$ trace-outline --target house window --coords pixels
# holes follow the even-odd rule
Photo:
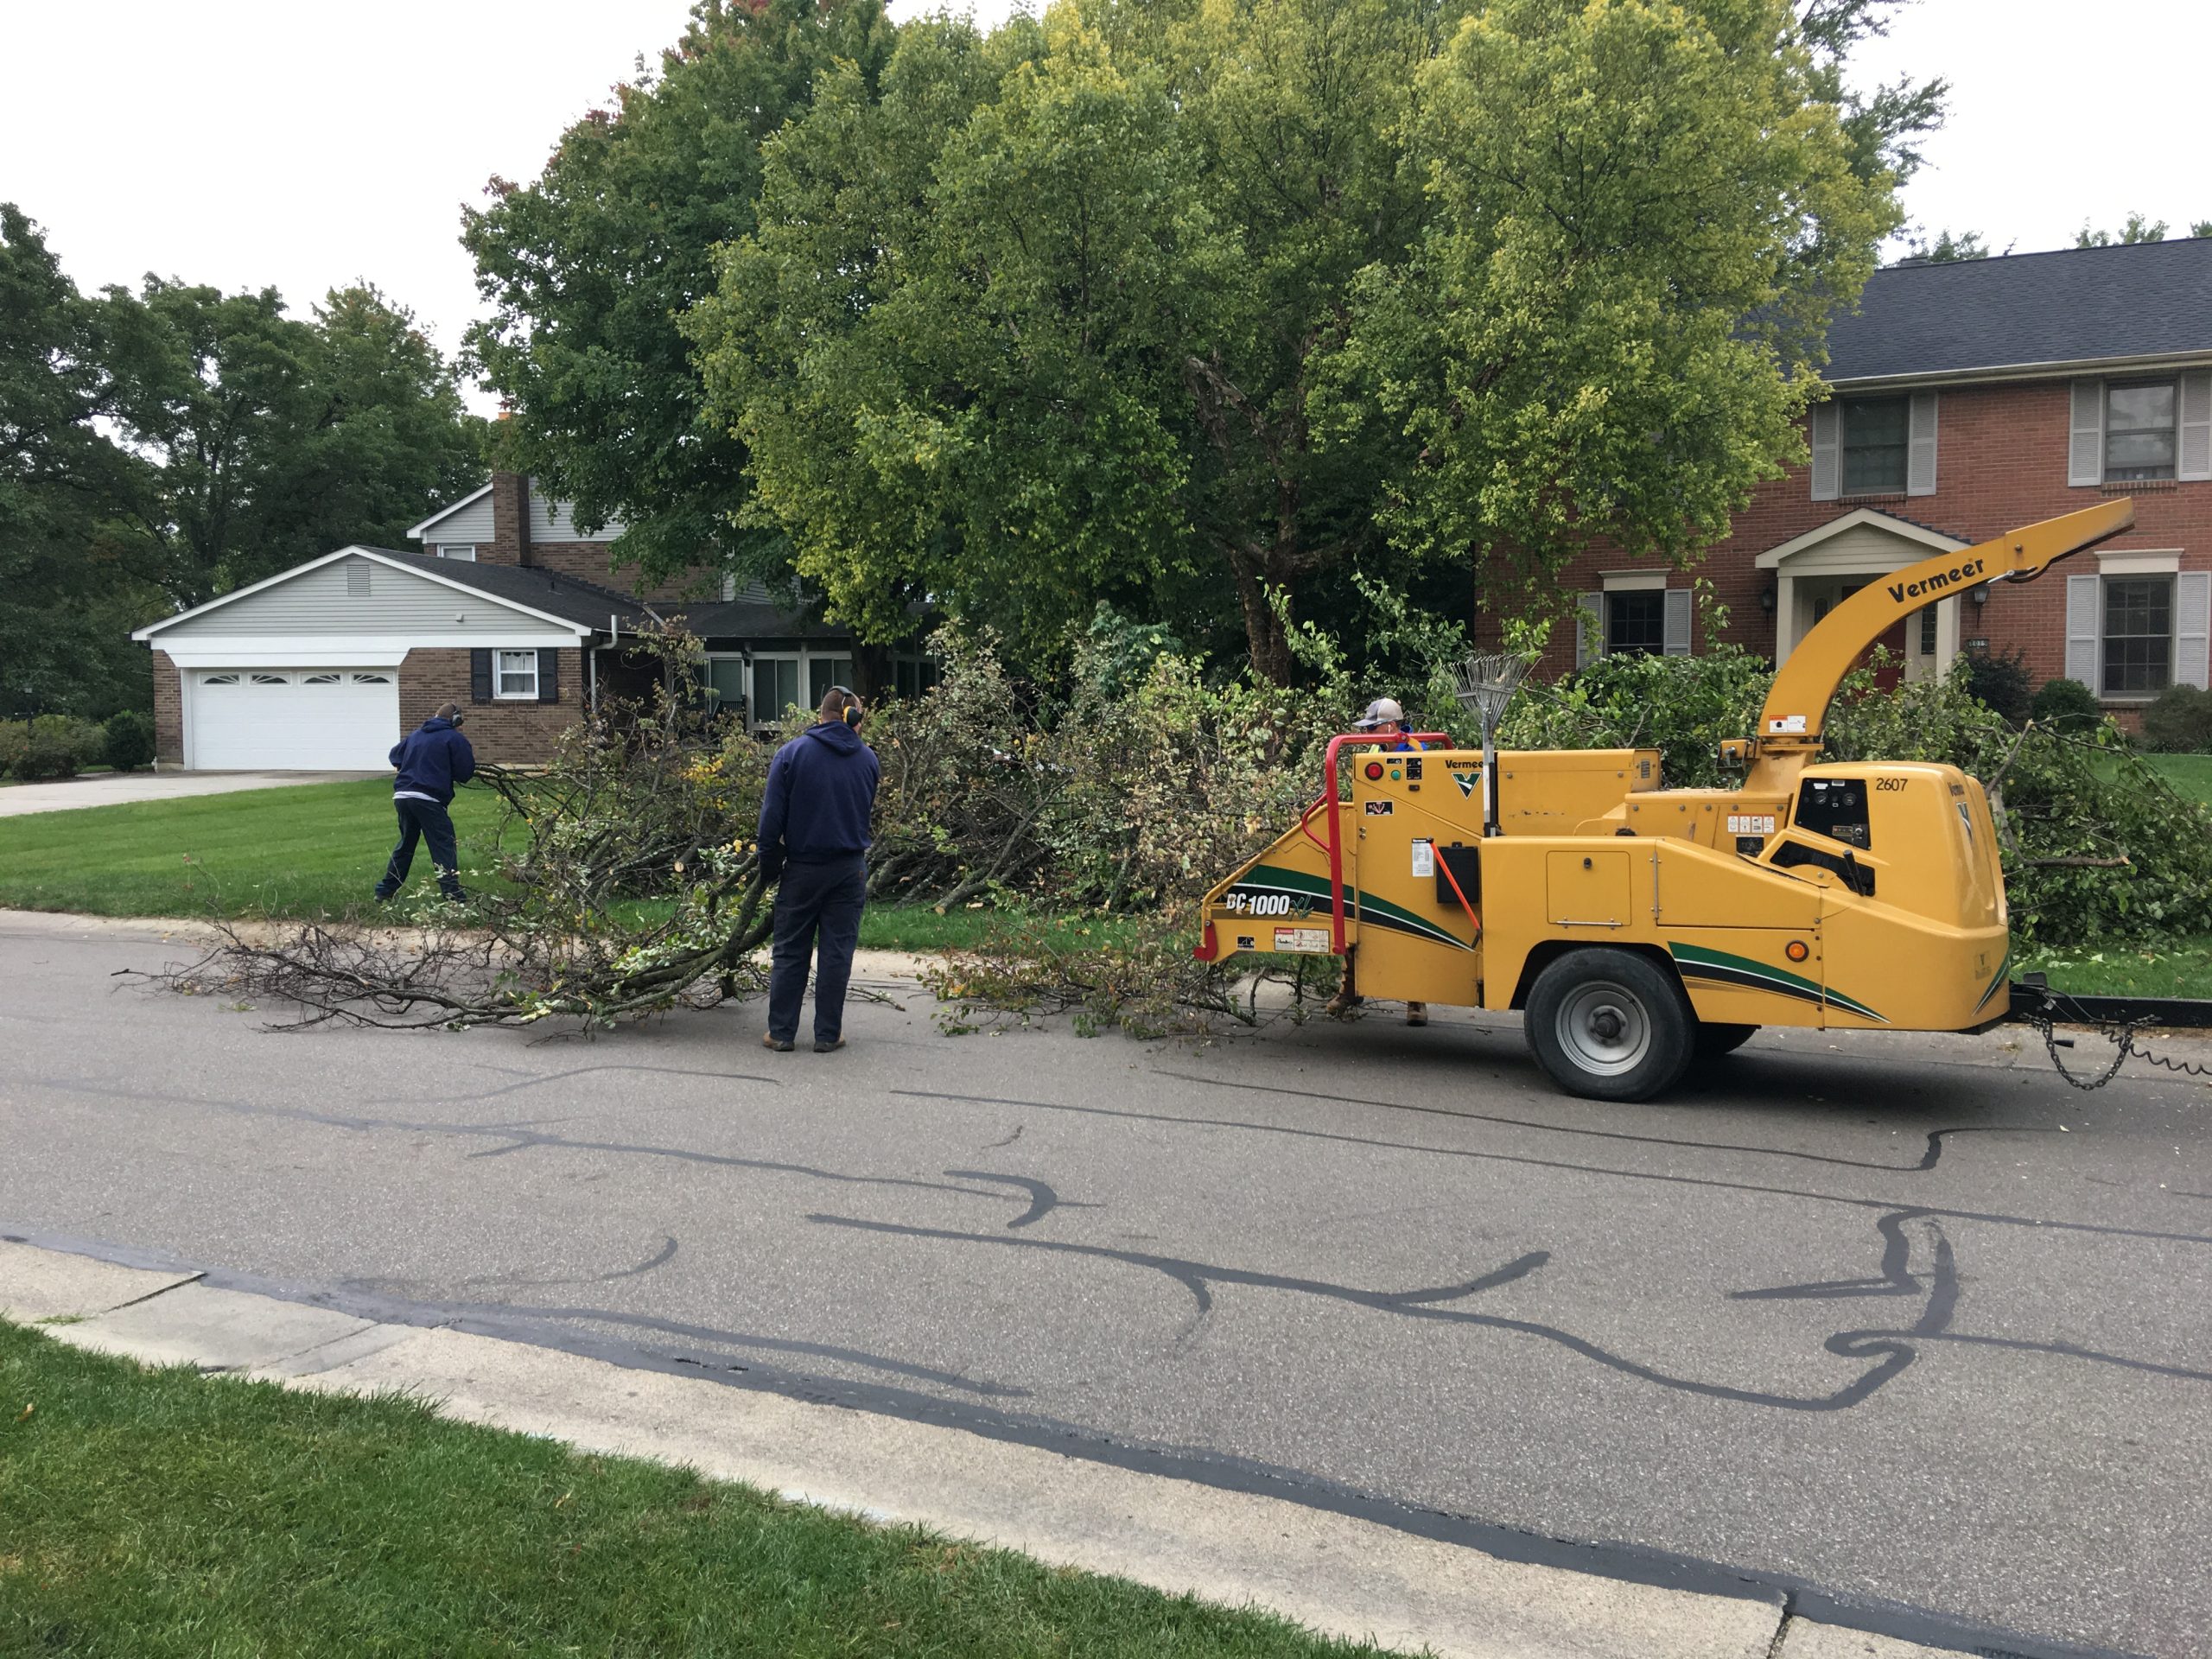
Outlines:
[[[1900,396],[1872,398],[1844,398],[1840,403],[1843,495],[1902,494],[1907,492],[1910,433],[1910,398]]]
[[[310,685],[334,685],[341,683],[341,677],[338,673],[325,672],[311,674],[305,677],[303,683]]]
[[[796,657],[767,657],[756,655],[752,664],[753,700],[749,713],[750,722],[756,728],[781,721],[789,709],[798,702],[800,695],[799,659]]]
[[[1604,650],[1606,655],[1660,654],[1665,643],[1665,592],[1660,588],[1607,592],[1605,599]]]
[[[896,694],[902,700],[916,700],[925,696],[938,681],[938,664],[930,658],[901,656],[894,663],[894,684]]]
[[[289,685],[291,682],[288,676],[276,673],[257,672],[250,675],[250,683],[256,685]]]
[[[812,656],[808,661],[809,708],[818,709],[823,700],[833,686],[851,686],[854,672],[853,658],[847,657]]]
[[[443,559],[464,562],[476,562],[476,549],[474,544],[438,544],[435,549],[436,556]]]
[[[2177,445],[2176,382],[2167,381],[2109,386],[2107,391],[2104,477],[2108,482],[2175,479]]]
[[[2102,694],[2108,696],[2154,696],[2172,683],[2174,578],[2168,575],[2106,577],[2103,587]]]
[[[535,701],[538,696],[538,652],[534,650],[499,651],[495,653],[495,699]]]
[[[709,656],[704,665],[704,684],[715,699],[710,708],[716,713],[743,713],[746,706],[744,660],[741,656]]]

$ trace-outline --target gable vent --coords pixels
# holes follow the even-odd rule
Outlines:
[[[365,561],[355,560],[346,565],[346,591],[349,598],[365,598],[371,595],[372,567]]]

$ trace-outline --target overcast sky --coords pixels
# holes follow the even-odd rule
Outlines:
[[[232,289],[276,285],[301,314],[331,286],[365,276],[414,310],[448,352],[479,309],[469,262],[455,240],[461,203],[480,201],[487,177],[533,178],[561,130],[681,31],[686,0],[541,0],[529,6],[477,0],[390,0],[372,9],[310,8],[291,0],[111,0],[96,6],[0,0],[0,193],[41,223],[69,274],[87,289],[156,272]],[[2212,172],[2205,165],[2203,66],[2212,54],[2212,7],[2199,0],[2107,0],[2089,8],[2049,0],[1920,0],[1860,60],[1870,75],[1942,73],[1955,85],[1950,124],[1928,147],[1931,165],[1907,190],[1907,210],[1927,228],[1979,229],[1998,250],[2064,246],[2085,219],[2116,227],[2131,208],[2185,226],[2212,216]],[[976,10],[986,22],[1006,15],[1011,0],[987,0]]]

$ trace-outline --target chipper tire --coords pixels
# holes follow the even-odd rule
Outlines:
[[[1700,1021],[1694,1039],[1692,1065],[1703,1067],[1718,1062],[1740,1047],[1759,1028],[1755,1025],[1720,1022]]]
[[[1592,946],[1570,951],[1543,969],[1529,994],[1524,1014],[1526,1038],[1541,1067],[1561,1090],[1587,1098],[1618,1102],[1642,1102],[1677,1081],[1694,1057],[1696,1022],[1681,988],[1671,972],[1640,953]]]

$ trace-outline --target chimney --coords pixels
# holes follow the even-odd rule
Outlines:
[[[489,563],[526,567],[533,563],[530,537],[529,480],[524,474],[509,472],[494,472],[491,481],[493,518],[493,541],[487,556],[480,551],[479,556]]]

